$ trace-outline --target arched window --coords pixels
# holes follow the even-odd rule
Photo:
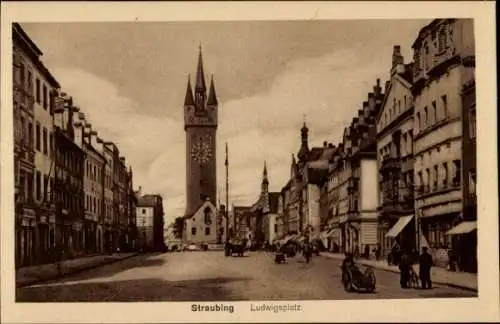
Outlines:
[[[207,207],[206,209],[205,207],[204,214],[204,221],[206,225],[210,225],[211,223],[211,211],[209,207]]]

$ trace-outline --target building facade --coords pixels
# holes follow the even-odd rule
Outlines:
[[[73,123],[74,114],[79,111],[73,105],[73,99],[71,98],[59,98],[57,106],[55,110],[56,118],[55,155],[55,172],[54,195],[56,210],[56,243],[62,248],[64,256],[77,256],[84,253],[83,244],[83,224],[85,216],[84,203],[85,196],[84,189],[84,173],[85,153],[75,142],[75,129]]]
[[[464,58],[474,55],[473,21],[466,19],[436,19],[422,29],[413,45],[414,55],[414,67],[412,92],[414,99],[414,148],[415,168],[414,177],[417,185],[415,206],[422,238],[419,234],[419,245],[428,245],[435,250],[445,250],[452,247],[451,237],[446,234],[453,226],[461,221],[463,208],[462,198],[463,194],[462,187],[463,182],[462,143],[463,132],[462,125],[462,103],[461,90],[473,68],[464,64]],[[445,264],[448,260],[441,260]]]
[[[218,212],[216,206],[217,200],[216,153],[216,136],[218,121],[218,101],[212,76],[208,96],[205,78],[201,48],[200,46],[194,92],[189,78],[184,103],[184,122],[186,137],[186,182],[187,202],[185,216],[185,228],[183,241],[186,242],[214,244],[218,243],[219,226],[224,226],[223,222],[217,221]],[[197,227],[205,226],[201,233]]]
[[[379,189],[378,210],[378,239],[381,250],[381,255],[387,255],[396,241],[405,251],[411,251],[417,248],[416,243],[416,222],[414,212],[414,187],[413,132],[414,118],[413,99],[411,91],[412,81],[412,64],[405,64],[400,50],[400,46],[396,45],[393,50],[390,80],[386,82],[385,95],[380,112],[377,118],[377,160]]]
[[[165,228],[164,223],[164,216],[163,199],[161,195],[155,194],[145,194],[137,198],[136,214],[137,218],[136,223],[138,234],[137,245],[148,250],[161,251],[165,248],[165,243],[164,232]]]
[[[150,203],[147,201],[143,201],[139,198],[138,204],[136,208],[137,220],[137,226],[140,238],[139,241],[140,246],[144,248],[154,248],[154,234],[153,230],[154,210],[154,206],[150,206]]]
[[[113,249],[113,241],[112,228],[114,221],[115,209],[113,201],[113,182],[114,166],[113,162],[114,152],[114,144],[111,142],[103,142],[103,155],[106,162],[104,169],[104,221],[101,229],[103,234],[103,243],[105,251],[109,251]]]
[[[24,31],[19,24],[14,23],[12,32],[13,42],[13,90],[15,142],[14,154],[15,158],[16,210],[16,261],[19,266],[50,261],[46,257],[54,245],[55,229],[55,207],[53,203],[51,190],[54,180],[54,157],[53,153],[54,133],[54,112],[52,99],[56,91],[60,88],[59,84],[41,61],[42,52]]]
[[[218,105],[213,78],[212,78],[209,92],[207,97],[202,55],[200,47],[196,77],[196,83],[194,89],[194,96],[190,81],[188,81],[184,104],[184,122],[186,135],[187,193],[187,199],[186,216],[193,215],[208,199],[215,207],[217,198],[216,165],[216,140]]]

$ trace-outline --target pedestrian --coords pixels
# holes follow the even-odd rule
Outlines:
[[[410,270],[411,264],[410,259],[407,253],[403,253],[399,264],[400,274],[400,284],[401,288],[405,289],[408,288],[408,284],[410,279]]]
[[[433,265],[433,261],[432,256],[428,253],[428,249],[427,247],[423,247],[422,249],[422,253],[419,258],[419,276],[421,281],[422,289],[431,289],[432,287],[431,276],[430,274],[432,265]]]
[[[379,244],[378,243],[375,249],[375,255],[377,262],[380,258],[381,254],[381,245]]]

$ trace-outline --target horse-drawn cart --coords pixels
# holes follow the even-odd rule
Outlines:
[[[246,239],[235,238],[231,238],[228,243],[229,255],[232,256],[235,254],[240,257],[244,256],[244,251],[245,253],[247,243]]]

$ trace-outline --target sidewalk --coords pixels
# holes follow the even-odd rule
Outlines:
[[[461,272],[450,272],[443,268],[433,267],[431,270],[431,274],[432,282],[436,283],[478,292],[478,285],[477,274]],[[355,262],[359,264],[373,267],[379,269],[396,273],[400,272],[398,267],[393,265],[388,265],[386,260],[374,260],[356,259]],[[329,258],[343,260],[345,255],[339,253],[321,252],[320,255]],[[418,263],[413,266],[418,275]]]
[[[16,287],[21,287],[56,278],[75,273],[81,271],[91,269],[103,265],[119,261],[136,255],[137,253],[134,252],[130,253],[115,253],[111,255],[107,254],[103,255],[96,255],[85,257],[81,257],[70,260],[61,261],[61,274],[58,274],[57,265],[53,263],[27,267],[23,267],[16,270]]]

